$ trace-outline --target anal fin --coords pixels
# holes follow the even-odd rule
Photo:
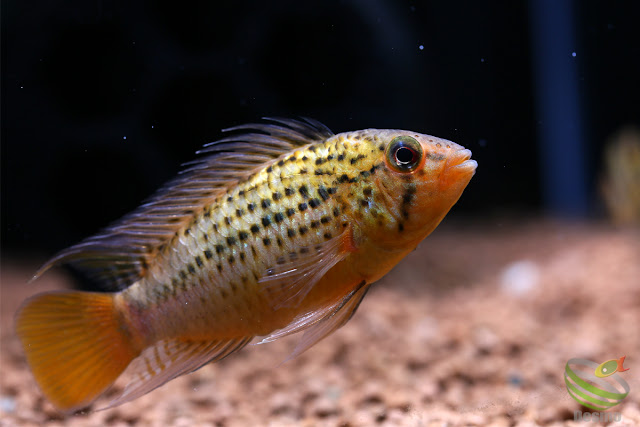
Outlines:
[[[253,337],[244,337],[239,339],[214,341],[196,341],[177,339],[162,340],[144,350],[128,367],[123,376],[129,380],[121,394],[117,396],[105,407],[100,409],[106,409],[117,406],[137,398],[147,393],[177,377],[194,371],[210,362],[219,360],[239,350],[249,343]]]

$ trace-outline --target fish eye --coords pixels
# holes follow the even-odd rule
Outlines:
[[[386,161],[394,170],[401,172],[410,172],[416,169],[422,160],[423,154],[421,145],[417,140],[409,136],[398,136],[393,139],[388,146],[386,152]]]

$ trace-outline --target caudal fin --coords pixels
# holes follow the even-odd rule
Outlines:
[[[137,354],[130,342],[127,327],[119,316],[115,307],[113,294],[66,291],[40,294],[26,301],[16,315],[16,331],[22,343],[29,364],[36,380],[46,397],[62,411],[69,412],[86,407],[112,385]]]

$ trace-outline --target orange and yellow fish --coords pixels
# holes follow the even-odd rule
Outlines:
[[[269,119],[268,123],[233,127],[232,135],[203,147],[197,160],[146,203],[104,231],[61,252],[38,271],[35,278],[56,264],[71,264],[113,289],[112,294],[71,291],[43,293],[27,300],[17,314],[16,329],[37,383],[50,401],[67,413],[87,406],[104,393],[124,373],[132,379],[108,407],[135,399],[172,379],[239,350],[257,336],[265,343],[304,330],[292,358],[347,323],[372,284],[383,276],[431,233],[458,199],[477,168],[470,151],[450,141],[409,131],[369,129],[335,135],[321,123],[308,119],[295,120]]]

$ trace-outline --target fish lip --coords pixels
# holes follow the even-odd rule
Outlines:
[[[471,160],[471,150],[462,148],[456,151],[452,155],[447,163],[447,168],[453,170],[462,172],[463,171],[474,171],[477,167],[477,163],[475,160]]]

